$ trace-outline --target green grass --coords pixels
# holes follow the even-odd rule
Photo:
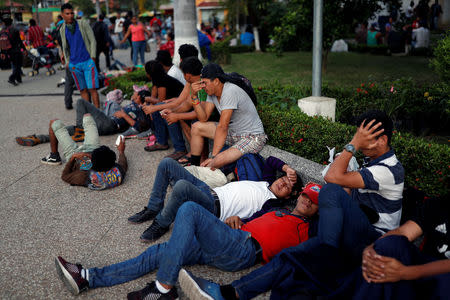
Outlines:
[[[364,82],[373,81],[381,81],[394,80],[403,77],[411,77],[420,82],[431,82],[439,80],[437,76],[428,66],[429,59],[425,57],[410,56],[402,57],[380,56],[367,54],[353,53],[330,53],[328,59],[328,68],[326,73],[323,73],[323,84],[327,84],[330,86],[349,86],[354,87]],[[242,74],[249,78],[254,86],[260,85],[269,82],[278,81],[283,84],[300,84],[311,85],[312,60],[312,56],[311,52],[286,52],[281,58],[272,53],[260,53],[254,52],[252,53],[233,54],[231,64],[223,67],[226,72],[237,72]]]

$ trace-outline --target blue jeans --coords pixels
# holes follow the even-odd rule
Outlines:
[[[181,206],[176,218],[171,238],[168,242],[152,246],[136,258],[101,268],[95,268],[89,269],[89,287],[94,288],[119,284],[133,280],[157,269],[157,280],[167,285],[175,285],[180,268],[184,265],[205,264],[213,266],[226,271],[236,271],[252,266],[255,261],[255,248],[249,232],[232,229],[226,225],[204,208],[194,202],[188,202]]]
[[[179,208],[184,202],[193,201],[201,205],[214,214],[214,199],[211,193],[208,185],[194,176],[178,163],[174,160],[170,158],[164,158],[159,164],[155,178],[154,184],[147,207],[151,210],[160,212],[155,219],[160,226],[167,227],[174,221]],[[173,191],[169,197],[165,206],[164,201],[168,186],[170,182],[174,183]]]
[[[142,65],[145,65],[145,53],[146,41],[139,41],[135,42],[132,42],[132,48],[133,52],[132,56],[133,64],[136,65],[138,64],[138,53],[140,56]]]
[[[182,151],[186,151],[185,142],[182,133],[181,128],[178,122],[168,125],[166,120],[162,118],[159,111],[152,113],[153,122],[155,129],[155,134],[157,143],[161,145],[168,145],[168,136],[170,136],[176,152]]]
[[[401,281],[394,283],[387,283],[379,284],[369,283],[363,279],[361,268],[357,273],[358,279],[353,299],[446,299],[450,294],[450,273],[432,276],[416,280],[406,281]],[[417,247],[408,241],[407,237],[392,235],[378,240],[374,244],[374,249],[379,255],[391,257],[395,258],[405,265],[419,265],[431,262],[437,260],[421,253]]]
[[[91,114],[95,122],[100,136],[114,134],[118,132],[117,124],[101,110],[96,107],[91,103],[86,101],[83,99],[79,99],[76,104],[76,124],[78,127],[82,127],[83,116],[88,113]]]

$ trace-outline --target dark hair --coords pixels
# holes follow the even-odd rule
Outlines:
[[[388,144],[390,145],[392,135],[393,127],[393,123],[391,119],[384,111],[376,110],[370,110],[356,117],[356,125],[359,127],[364,121],[365,119],[365,124],[373,120],[375,120],[371,126],[371,127],[375,125],[381,121],[381,125],[377,128],[376,132],[377,131],[381,129],[384,129],[384,132],[380,135],[386,135],[388,139]]]
[[[103,145],[98,148],[94,149],[91,156],[92,166],[92,170],[99,172],[104,172],[110,170],[115,164],[116,159],[116,155],[114,151],[113,151],[108,147]]]
[[[104,20],[105,16],[104,14],[100,14],[99,16],[99,20]]]
[[[246,27],[245,33],[246,32],[252,33],[253,29],[251,24],[248,24]]]
[[[57,19],[62,20],[63,19],[61,15],[59,14],[57,17]]]
[[[73,10],[73,6],[69,3],[66,3],[62,5],[61,7],[61,11],[62,13],[65,9],[69,9]]]
[[[196,57],[189,57],[185,59],[179,64],[181,69],[184,74],[190,74],[196,76],[200,75],[202,71],[203,66],[200,60]]]
[[[151,78],[154,86],[161,86],[161,82],[165,76],[168,76],[165,72],[161,63],[155,60],[151,60],[145,64],[145,70],[148,75],[150,75]]]
[[[127,13],[127,17],[131,18],[132,16],[133,18],[133,12],[132,11],[128,11]]]
[[[166,35],[168,35],[168,38],[169,36],[171,40],[174,40],[174,33],[173,32],[170,32]]]
[[[147,97],[151,96],[151,92],[147,90],[143,90],[139,92],[138,93],[139,98],[141,102],[141,103],[145,102],[145,97]]]
[[[257,99],[252,86],[249,80],[243,76],[235,72],[234,72],[228,74],[224,73],[223,69],[219,65],[215,63],[211,63],[202,68],[201,77],[212,80],[218,78],[222,83],[229,82],[238,86],[245,91],[252,101],[255,106],[257,105]]]
[[[34,19],[30,19],[29,22],[30,26],[36,26],[36,21]]]
[[[6,18],[2,20],[4,21],[2,22],[4,22],[6,27],[10,26],[12,23],[12,19],[10,18]]]
[[[165,50],[159,50],[157,53],[155,60],[159,62],[165,66],[171,66],[173,65],[171,56],[169,51]]]
[[[194,57],[198,57],[198,50],[194,45],[190,44],[184,44],[179,47],[178,52],[180,56],[180,59],[183,60],[189,57],[196,56]]]

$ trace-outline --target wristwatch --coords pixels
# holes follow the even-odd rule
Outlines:
[[[353,156],[356,152],[356,147],[355,149],[354,145],[350,144],[348,144],[344,146],[344,150],[345,150],[352,153]]]

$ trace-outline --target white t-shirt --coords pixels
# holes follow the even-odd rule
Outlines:
[[[123,28],[124,18],[117,18],[115,22],[115,26],[114,33],[119,33],[123,31]]]
[[[236,181],[213,189],[216,193],[220,201],[220,220],[224,221],[231,216],[239,216],[241,219],[250,217],[256,212],[260,210],[266,201],[270,199],[275,199],[276,197],[269,189],[269,183],[264,181],[254,182],[256,181]]]
[[[176,65],[172,65],[172,66],[167,73],[170,76],[176,79],[182,83],[184,86],[186,83],[186,81],[182,72]]]

